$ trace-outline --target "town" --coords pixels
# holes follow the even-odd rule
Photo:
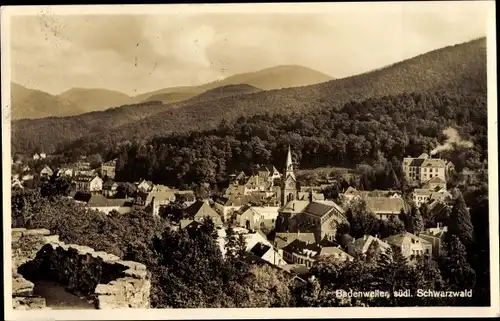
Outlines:
[[[320,257],[331,257],[337,260],[351,260],[356,256],[365,254],[373,243],[383,249],[398,247],[405,257],[411,261],[422,255],[438,256],[447,227],[440,223],[412,233],[406,231],[383,238],[366,234],[355,239],[347,233],[338,236],[339,228],[349,224],[347,211],[353,203],[363,202],[369,212],[379,219],[385,221],[402,220],[405,214],[411,215],[412,206],[420,209],[424,206],[434,217],[453,205],[453,197],[446,187],[446,178],[455,170],[451,162],[424,153],[416,157],[408,157],[403,160],[403,173],[414,186],[406,196],[399,190],[385,190],[363,191],[350,186],[344,189],[335,200],[326,198],[322,191],[330,186],[328,182],[317,186],[299,186],[294,170],[292,152],[289,146],[286,161],[281,172],[273,165],[261,165],[254,173],[248,174],[242,172],[231,175],[229,185],[220,198],[197,198],[192,190],[181,190],[143,180],[136,182],[115,182],[116,159],[109,160],[94,169],[84,157],[74,164],[52,169],[49,165],[39,165],[51,155],[35,153],[30,161],[43,168],[37,173],[19,158],[12,160],[14,170],[20,169],[12,178],[12,189],[23,189],[35,178],[43,181],[64,178],[70,181],[72,191],[66,196],[90,210],[95,210],[108,214],[113,211],[124,215],[135,209],[142,209],[154,216],[168,216],[169,204],[180,203],[184,219],[178,221],[176,228],[184,229],[195,226],[208,217],[214,222],[219,235],[219,243],[223,254],[227,227],[232,226],[238,234],[245,236],[246,251],[279,268],[295,274],[300,277],[308,276],[308,269]]]

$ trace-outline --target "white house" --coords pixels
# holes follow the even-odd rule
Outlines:
[[[239,226],[244,227],[248,229],[255,229],[259,228],[260,224],[266,220],[272,220],[274,223],[278,216],[279,207],[262,207],[252,206],[243,212],[239,217]]]
[[[49,178],[53,175],[53,171],[52,170],[49,166],[43,166],[45,167],[41,170],[40,175],[41,178]]]
[[[406,258],[411,260],[419,256],[432,254],[432,243],[422,238],[408,232],[406,232],[401,234],[393,235],[382,240],[392,246],[398,247]]]
[[[78,192],[85,192],[94,193],[101,192],[102,190],[103,184],[103,180],[98,176],[76,175],[73,180],[75,184],[77,193]]]
[[[57,172],[57,176],[59,177],[63,176],[72,178],[71,177],[73,176],[73,170],[70,168],[60,168]]]

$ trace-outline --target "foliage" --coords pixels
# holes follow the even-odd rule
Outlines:
[[[449,223],[449,233],[456,235],[460,239],[461,243],[467,246],[471,244],[473,239],[473,234],[474,232],[469,211],[462,196],[457,198],[451,212]]]

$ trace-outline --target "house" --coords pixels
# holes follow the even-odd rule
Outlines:
[[[298,231],[309,232],[315,233],[318,242],[326,237],[326,238],[331,239],[335,237],[336,231],[338,226],[343,223],[347,223],[347,218],[343,209],[331,200],[329,203],[311,202],[299,213],[296,216],[297,220],[296,227]]]
[[[74,165],[75,172],[87,171],[91,170],[90,162],[82,161],[84,160],[78,160]]]
[[[134,203],[134,207],[138,208],[142,208],[142,209],[147,207],[151,204],[152,198],[152,196],[150,192],[146,192],[143,190],[137,190],[135,198],[133,202]]]
[[[77,192],[99,193],[102,191],[103,185],[103,181],[99,176],[95,175],[76,175],[73,179],[76,189]]]
[[[404,257],[411,260],[418,256],[427,255],[431,255],[432,251],[432,243],[422,238],[408,232],[404,232],[404,233],[393,235],[383,239],[383,241],[392,246],[396,247],[400,249]]]
[[[43,166],[45,167],[41,170],[40,175],[41,178],[47,179],[53,176],[53,172],[52,169],[48,166]]]
[[[425,182],[424,187],[425,188],[431,190],[436,190],[446,189],[446,181],[445,181],[441,178],[437,176],[436,176]]]
[[[57,174],[56,172],[57,177],[67,177],[71,178],[73,175],[73,169],[69,168],[60,168],[59,170],[58,168]]]
[[[231,196],[229,197],[222,197],[218,199],[214,203],[214,207],[221,215],[224,221],[227,222],[233,214],[236,211],[240,210],[243,206],[247,204],[249,198],[242,196]]]
[[[266,177],[262,177],[258,175],[251,175],[244,184],[243,187],[243,195],[249,195],[255,192],[262,192],[269,191],[273,185],[273,183],[269,181],[270,180]]]
[[[243,195],[218,198],[214,203],[214,207],[223,217],[224,221],[228,221],[235,212],[239,211],[242,207],[246,205],[261,206],[269,205],[270,206],[276,205],[277,201],[276,199],[264,192],[255,192],[247,195]]]
[[[117,211],[122,214],[129,213],[132,209],[132,202],[127,199],[109,199],[101,195],[91,195],[91,196],[87,203],[87,207],[93,210],[97,210],[106,214],[108,214],[113,210]]]
[[[297,239],[292,242],[283,248],[283,257],[287,263],[304,265],[308,268],[311,268],[318,258],[323,257],[330,257],[336,260],[341,261],[351,260],[354,258],[352,256],[340,249],[340,247],[332,246],[323,247],[315,243],[311,243],[305,242]]]
[[[258,229],[261,223],[264,223],[265,220],[271,220],[274,224],[278,216],[278,211],[279,207],[267,207],[251,206],[242,213],[239,217],[238,222],[240,226],[249,229]]]
[[[143,190],[141,191],[147,192],[151,191],[154,185],[153,184],[151,181],[143,180],[140,181],[136,183],[135,184],[138,190]]]
[[[190,219],[198,222],[202,222],[206,216],[211,218],[213,222],[216,226],[222,226],[222,220],[220,215],[209,205],[208,201],[197,201],[183,211]]]
[[[444,241],[444,238],[448,229],[447,228],[446,226],[442,226],[438,222],[437,227],[433,228],[428,228],[423,232],[419,234],[419,237],[427,241],[432,244],[432,256],[437,257],[441,253],[442,245]]]
[[[437,191],[429,189],[414,189],[412,193],[412,199],[419,208],[423,203],[428,203],[432,201],[450,202],[453,198],[451,194],[447,191],[445,189],[441,189]]]
[[[283,258],[282,250],[275,248],[260,231],[250,232],[245,228],[233,228],[236,237],[242,235],[245,241],[245,251],[252,254],[269,263],[280,266],[286,264]],[[217,242],[221,250],[222,255],[225,256],[226,251],[225,246],[227,241],[226,236],[226,229],[220,228],[216,230],[218,235]],[[181,222],[182,228],[184,228],[194,223],[192,222]]]
[[[364,235],[363,237],[356,239],[358,240],[353,240],[352,246],[348,246],[348,253],[352,256],[361,255],[365,255],[372,244],[376,244],[380,250],[385,251],[390,248],[390,245],[374,236],[368,235]]]
[[[447,176],[454,167],[452,163],[439,158],[433,158],[426,153],[422,153],[418,158],[413,158],[409,156],[403,159],[403,171],[406,177],[410,181],[425,182],[434,177],[438,177],[445,181],[447,180]]]
[[[158,216],[160,212],[160,208],[167,205],[172,202],[176,201],[176,195],[174,190],[155,189],[149,194],[152,195],[152,202],[151,200],[152,206],[153,204],[152,211],[153,215],[154,215]]]
[[[115,178],[115,174],[116,168],[117,159],[112,159],[114,160],[111,160],[102,164],[100,172],[102,177],[107,177],[113,179]]]
[[[102,186],[102,192],[105,197],[109,198],[114,197],[117,193],[119,191],[117,191],[119,184],[116,182],[112,180],[107,180]]]
[[[408,210],[408,206],[403,198],[377,197],[364,197],[363,200],[365,201],[367,209],[374,213],[379,219],[386,220],[393,216],[399,216],[402,211],[406,212]]]
[[[366,197],[377,197],[398,198],[402,198],[402,194],[400,191],[392,190],[385,190],[363,191],[359,191],[353,187],[349,186],[344,192],[339,194],[344,197],[346,201],[350,202],[350,201],[362,199]]]
[[[259,166],[256,170],[258,176],[270,183],[273,184],[275,180],[280,179],[281,175],[279,171],[272,165],[261,165],[263,166]]]
[[[269,245],[262,243],[259,242],[252,247],[249,252],[265,261],[277,266],[282,266],[287,264],[287,262],[283,259],[282,250],[280,254],[276,249]]]

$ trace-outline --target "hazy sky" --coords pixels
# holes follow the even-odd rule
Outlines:
[[[188,14],[175,11],[152,15],[137,14],[133,15],[65,15],[43,12],[37,15],[11,17],[11,74],[12,80],[28,87],[58,94],[72,87],[107,88],[133,95],[165,87],[200,84],[238,73],[257,70],[276,65],[301,65],[320,71],[337,78],[345,77],[378,68],[431,50],[471,40],[486,35],[486,8],[479,2],[445,3],[410,3],[345,4],[337,10],[322,10],[320,5],[317,14],[309,8],[301,13],[255,13],[247,8],[238,13],[208,13]]]

